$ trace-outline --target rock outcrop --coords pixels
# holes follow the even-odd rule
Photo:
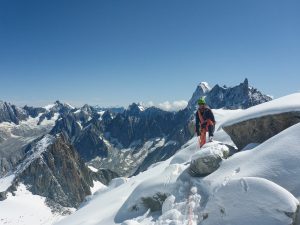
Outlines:
[[[21,108],[14,105],[12,105],[9,103],[0,101],[0,123],[3,122],[12,122],[18,125],[21,120],[24,120],[29,117],[28,116],[25,110]]]
[[[193,96],[189,102],[188,107],[195,110],[197,106],[197,100],[201,97],[205,97],[207,103],[211,108],[216,109],[222,108],[229,109],[245,109],[250,107],[256,105],[272,100],[271,97],[262,93],[257,89],[250,86],[247,77],[242,84],[232,87],[228,87],[224,86],[222,87],[217,84],[211,89],[203,82],[197,87],[195,92],[194,92]]]
[[[222,160],[221,156],[213,154],[209,155],[207,155],[191,161],[191,164],[189,168],[189,172],[191,176],[200,177],[208,175],[212,173],[217,170],[220,166],[220,163]]]
[[[268,115],[251,119],[231,125],[223,127],[226,132],[239,149],[243,149],[247,145],[250,143],[261,143],[274,136],[282,131],[287,128],[295,124],[300,122],[300,112],[286,112],[272,115]]]
[[[225,145],[221,145],[213,151],[212,150],[204,149],[201,151],[195,153],[192,157],[191,163],[189,168],[188,171],[191,176],[197,177],[201,177],[206,176],[212,173],[218,169],[222,160],[227,158],[228,157],[230,153],[230,149]],[[209,143],[205,145],[207,146],[207,147],[212,145]]]
[[[33,194],[37,194],[45,197],[65,207],[77,207],[84,199],[87,195],[91,194],[90,188],[93,184],[91,175],[89,170],[85,165],[72,145],[69,144],[63,135],[60,135],[42,152],[40,156],[34,159],[18,176],[17,181],[28,185],[29,189]],[[30,154],[35,154],[35,152],[27,152]]]

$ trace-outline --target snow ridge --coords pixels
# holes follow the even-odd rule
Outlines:
[[[7,190],[12,184],[16,176],[21,173],[28,168],[33,161],[38,158],[41,157],[42,153],[46,151],[48,146],[52,144],[53,143],[55,138],[47,133],[41,140],[37,142],[34,148],[33,149],[26,153],[26,157],[22,163],[18,165],[15,171],[10,173],[4,177],[0,179],[0,192],[3,192]]]

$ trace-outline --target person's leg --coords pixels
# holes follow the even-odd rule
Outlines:
[[[201,129],[200,140],[200,149],[206,142],[206,129],[201,128],[203,129]]]

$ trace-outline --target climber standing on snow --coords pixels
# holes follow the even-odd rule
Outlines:
[[[196,120],[196,132],[199,139],[200,149],[206,142],[206,133],[208,130],[209,134],[209,141],[212,142],[213,134],[214,133],[215,121],[214,114],[213,114],[211,109],[207,106],[204,98],[202,98],[198,100],[199,109],[198,107],[198,109],[195,116]]]

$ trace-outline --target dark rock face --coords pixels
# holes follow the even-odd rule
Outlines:
[[[71,114],[67,114],[69,115],[64,116],[59,120],[58,120],[53,128],[50,133],[54,135],[62,132],[63,133],[72,141],[74,141],[76,137],[80,134],[81,130],[80,126],[77,122],[75,117]]]
[[[76,139],[77,140],[73,143],[79,153],[85,161],[89,161],[94,158],[98,156],[101,157],[107,157],[107,147],[103,141],[104,140],[99,137],[99,131],[95,125],[91,124],[85,129],[84,129]]]
[[[101,181],[104,184],[108,184],[113,178],[118,177],[118,174],[106,169],[99,170],[98,172],[93,172],[89,169],[88,169],[75,148],[71,145],[66,137],[62,133],[54,136],[46,135],[35,140],[26,147],[24,159],[19,162],[12,174],[15,174],[15,178],[11,186],[5,191],[0,193],[0,200],[5,200],[6,196],[8,192],[14,192],[20,182],[24,183],[31,192],[38,195],[46,197],[46,201],[53,210],[58,210],[59,213],[63,213],[64,209],[61,207],[77,207],[82,203],[86,196],[91,194],[90,189],[93,185],[93,180]]]
[[[240,108],[245,109],[250,107],[256,105],[272,100],[272,98],[268,96],[264,95],[256,89],[249,87],[248,81],[246,78],[245,81],[239,85],[232,88],[227,88],[221,87],[217,85],[208,93],[206,100],[209,106],[216,109],[218,108],[235,109]]]
[[[103,157],[107,157],[107,147],[104,143],[102,138],[103,134],[100,122],[97,118],[89,120],[89,117],[94,116],[89,114],[80,114],[83,112],[75,113],[70,112],[68,115],[63,115],[61,119],[57,121],[54,127],[50,133],[54,135],[63,132],[70,141],[76,148],[80,155],[85,161],[89,161],[94,158],[98,156]]]
[[[28,118],[28,116],[25,110],[14,105],[12,105],[8,103],[0,101],[0,123],[3,122],[12,122],[16,124],[19,124],[19,121],[24,120],[27,118]]]
[[[136,104],[132,104],[129,109],[125,111],[121,114],[117,114],[117,115],[110,123],[106,124],[106,132],[109,132],[113,138],[117,138],[119,142],[123,148],[128,148],[133,141],[141,140],[144,141],[152,138],[165,136],[170,134],[176,123],[174,113],[168,112],[155,108],[151,108],[141,111]]]
[[[248,79],[245,79],[244,82],[234,87],[224,87],[226,86],[220,87],[219,85],[215,85],[211,90],[208,90],[200,84],[197,88],[189,104],[190,107],[194,106],[193,110],[197,104],[197,100],[201,97],[205,96],[206,102],[211,108],[216,109],[222,108],[229,109],[245,109],[250,107],[256,105],[272,100],[272,98],[268,96],[263,94],[255,88],[249,86]]]
[[[131,112],[125,111],[122,115],[118,115],[112,122],[110,127],[107,129],[113,137],[117,138],[126,149],[133,141],[140,140],[144,142],[152,138],[159,137],[166,139],[166,145],[156,148],[155,150],[148,154],[134,174],[144,171],[152,164],[169,158],[188,140],[193,136],[188,128],[188,126],[190,115],[188,108],[177,113],[170,112],[166,112],[156,108],[149,108],[144,111],[137,111]]]
[[[247,144],[252,143],[261,143],[265,141],[275,135],[287,128],[295,124],[300,122],[300,112],[287,112],[273,115],[269,115],[245,121],[228,126],[224,127],[223,128],[233,141],[239,149],[243,149]]]
[[[64,207],[77,207],[83,201],[86,196],[90,194],[90,188],[93,184],[91,175],[89,170],[85,165],[72,145],[69,144],[64,136],[61,135],[55,139],[54,143],[48,146],[46,151],[43,152],[40,157],[36,158],[18,177],[18,181],[24,182],[24,184],[29,185],[29,189],[32,193],[40,195],[50,199]]]
[[[144,164],[139,170],[144,170],[154,162],[163,160],[175,153],[175,151],[191,137],[191,133],[185,124],[186,124],[190,115],[188,110],[184,110],[180,113],[168,112],[155,108],[149,108],[145,110],[141,110],[140,106],[134,103],[126,110],[121,113],[117,114],[107,111],[103,114],[101,120],[95,110],[88,110],[88,106],[83,107],[87,110],[72,111],[66,115],[62,115],[50,133],[54,135],[61,132],[65,134],[76,148],[82,158],[87,162],[98,156],[104,158],[108,156],[109,146],[119,149],[132,148],[132,154],[137,153],[135,149],[141,148],[147,140],[158,138],[165,138],[166,142],[171,141],[171,144],[156,149],[154,153],[155,157],[150,156],[146,159]]]
[[[34,118],[36,117],[41,113],[45,113],[46,111],[46,109],[44,108],[39,107],[35,108],[36,107],[30,107],[26,105],[26,107],[25,105],[23,109],[29,114],[27,115],[29,115]]]
[[[159,162],[167,159],[174,155],[181,145],[179,143],[175,142],[166,146],[161,147],[150,153],[147,156],[143,161],[141,165],[138,168],[133,175],[137,175],[137,174],[146,170],[147,170],[148,167],[157,162]]]

